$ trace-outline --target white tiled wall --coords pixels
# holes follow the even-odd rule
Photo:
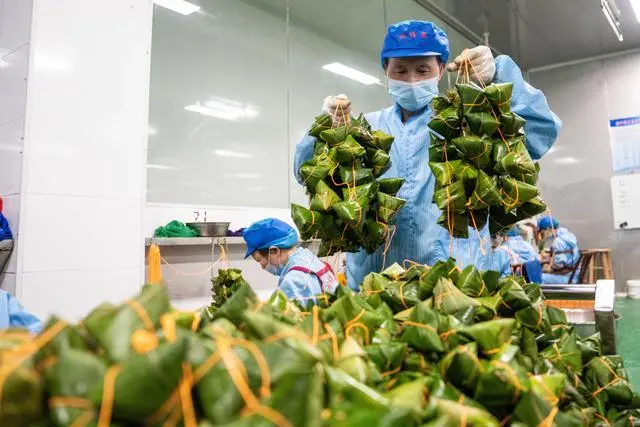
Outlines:
[[[26,308],[42,318],[54,313],[75,321],[103,301],[119,301],[134,294],[139,288],[144,276],[143,218],[148,110],[149,58],[153,0],[56,0],[33,0],[33,17],[28,48],[21,58],[19,50],[11,53],[17,66],[26,67],[29,57],[27,104],[16,95],[9,98],[13,109],[26,105],[26,115],[11,117],[0,108],[0,118],[9,117],[17,124],[3,127],[0,119],[0,144],[5,140],[14,152],[20,143],[15,130],[24,122],[22,182],[17,187],[13,180],[5,180],[6,187],[21,188],[19,196],[5,198],[7,214],[19,236],[17,261],[8,268],[15,273],[16,294]],[[0,78],[0,85],[9,84],[12,90],[27,89],[16,70]],[[23,33],[13,28],[6,37],[4,25],[0,34],[14,45],[19,44]],[[17,8],[28,2],[24,0],[0,0],[1,5]],[[4,159],[0,155],[0,171]]]
[[[142,253],[141,240],[142,219],[141,214],[141,199],[114,199],[94,197],[79,197],[64,195],[46,195],[28,193],[26,200],[27,209],[22,213],[21,224],[27,224],[20,229],[25,233],[20,242],[24,245],[22,269],[24,273],[53,271],[82,270],[98,271],[105,273],[122,268],[140,267]]]
[[[17,261],[18,233],[23,165],[23,158],[27,89],[27,81],[29,66],[32,0],[0,0],[0,195],[4,203],[4,214],[8,220],[16,240],[13,254],[6,269],[6,274],[0,277],[0,288],[15,294],[18,279],[17,272]]]
[[[63,316],[68,321],[78,321],[92,309],[104,302],[118,303],[132,296],[139,282],[139,270],[137,266],[132,268],[117,268],[100,271],[96,270],[51,271],[24,273],[21,283],[22,291],[21,299],[27,309],[42,318],[55,313]]]

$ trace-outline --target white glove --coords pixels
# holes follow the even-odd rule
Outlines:
[[[490,48],[486,46],[478,46],[471,49],[466,49],[447,66],[447,70],[451,72],[458,72],[462,67],[462,72],[466,72],[463,67],[468,66],[468,74],[471,79],[479,83],[480,78],[484,84],[490,84],[495,76],[496,69],[495,60],[492,52]]]
[[[342,94],[334,96],[328,96],[324,99],[322,111],[330,115],[333,121],[333,126],[338,127],[350,122],[351,120],[350,112],[351,102],[346,95]]]

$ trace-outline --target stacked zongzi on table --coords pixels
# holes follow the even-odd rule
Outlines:
[[[414,264],[405,269],[397,264],[367,277],[359,294],[341,286],[333,295],[317,295],[318,305],[303,306],[278,291],[262,303],[236,269],[221,270],[214,283],[232,290],[212,305],[217,308],[189,314],[173,311],[164,285],[146,285],[139,295],[121,304],[103,304],[94,310],[77,326],[52,317],[38,337],[19,330],[0,331],[0,425],[13,427],[68,426],[112,427],[165,426],[204,427],[227,426],[301,427],[538,426],[632,426],[640,424],[640,400],[630,385],[621,357],[603,354],[599,335],[581,338],[560,310],[546,306],[540,288],[517,277],[499,278],[496,272],[481,272],[471,266],[461,270],[452,259],[430,267]]]

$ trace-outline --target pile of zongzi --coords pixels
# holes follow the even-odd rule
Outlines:
[[[435,115],[429,124],[431,131],[431,143],[429,149],[429,164],[436,181],[433,201],[443,212],[437,223],[449,230],[455,237],[467,237],[469,227],[481,230],[488,221],[491,235],[504,231],[517,222],[544,212],[547,208],[540,198],[537,183],[539,167],[532,159],[527,150],[523,128],[525,120],[510,109],[513,83],[494,83],[482,88],[471,82],[456,85],[455,89],[450,90],[447,97],[437,97],[431,105]]]
[[[260,302],[249,285],[232,270],[223,271],[217,283],[229,282],[233,290],[214,312],[183,313],[172,311],[164,285],[146,285],[138,296],[120,305],[101,304],[76,327],[54,317],[36,338],[21,330],[0,331],[0,425],[16,427],[72,426],[111,427],[166,426],[202,427],[223,426],[305,427],[532,426],[640,426],[640,400],[631,388],[620,356],[603,355],[599,335],[581,339],[560,310],[545,306],[540,288],[513,277],[500,279],[497,272],[480,272],[471,266],[461,271],[451,259],[430,267],[415,264],[406,269],[396,264],[381,273],[367,275],[359,295],[342,286],[334,295],[319,295],[306,307],[287,299],[278,289],[267,302]]]
[[[327,256],[340,251],[355,252],[363,248],[369,253],[373,253],[391,236],[389,223],[406,202],[395,196],[404,182],[403,178],[380,178],[391,166],[390,151],[394,138],[380,131],[372,131],[363,115],[339,127],[332,127],[332,119],[327,113],[315,118],[309,134],[317,138],[314,149],[314,156],[300,167],[298,173],[303,182],[310,199],[309,209],[292,204],[292,217],[300,232],[303,239],[322,238],[319,256]]]

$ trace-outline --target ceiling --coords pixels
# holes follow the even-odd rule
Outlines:
[[[640,48],[640,24],[636,19],[629,0],[615,0],[621,12],[620,20],[625,41],[619,42],[602,13],[599,0],[454,0],[447,3],[447,11],[457,18],[471,30],[480,35],[488,30],[490,43],[500,50],[517,58],[524,68],[536,67],[636,48]]]
[[[484,32],[489,32],[489,41],[496,49],[517,59],[521,66],[525,69],[631,49],[640,48],[640,24],[636,19],[629,0],[615,0],[621,12],[621,23],[625,41],[619,42],[602,13],[599,0],[356,0],[242,0],[245,2],[286,19],[288,13],[289,21],[295,26],[307,29],[337,43],[369,55],[377,55],[385,26],[400,19],[432,19],[432,15],[421,4],[433,3],[444,9],[481,38]]]

